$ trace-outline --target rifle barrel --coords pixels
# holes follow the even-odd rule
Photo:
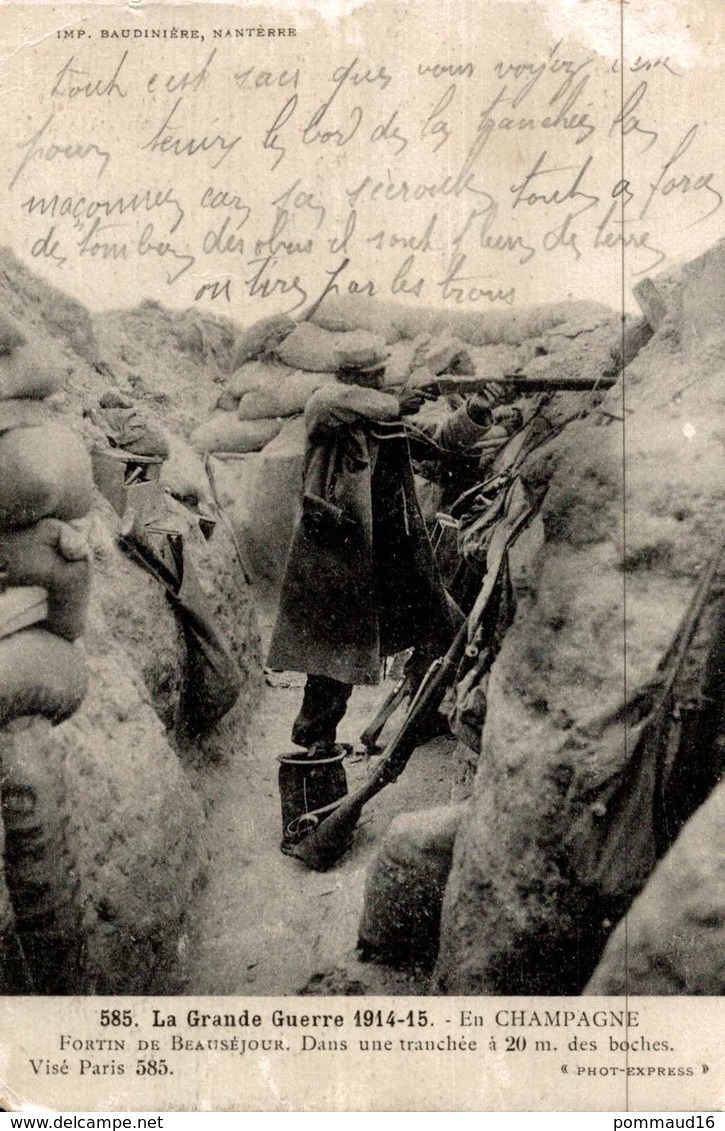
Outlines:
[[[583,377],[531,377],[524,375],[513,374],[504,376],[500,383],[504,385],[510,385],[523,390],[540,391],[556,390],[589,391],[596,389],[610,389],[618,379],[616,375],[602,375],[596,378]],[[495,379],[491,378],[491,383],[495,383]]]
[[[541,392],[572,391],[587,392],[597,390],[605,391],[613,386],[618,379],[616,375],[602,375],[596,378],[584,377],[561,377],[527,376],[523,374],[505,374],[498,376],[478,376],[464,377],[443,375],[433,376],[420,387],[424,389],[437,390],[438,394],[456,391],[461,392],[474,392],[492,384],[499,385],[523,395]]]

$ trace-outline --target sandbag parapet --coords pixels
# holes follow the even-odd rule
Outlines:
[[[85,663],[81,652],[73,643],[82,635],[90,585],[89,551],[78,523],[90,512],[93,490],[90,457],[79,435],[47,414],[41,402],[63,387],[63,366],[26,339],[9,318],[0,312],[3,349],[0,353],[0,726],[20,717],[41,715],[56,723],[77,709],[85,690]],[[27,589],[28,597],[45,590],[46,602],[28,599],[18,617],[20,588]]]
[[[45,411],[42,402],[62,389],[67,374],[50,347],[43,350],[29,341],[0,311],[0,795],[3,843],[3,958],[0,964],[0,984],[6,993],[76,993],[85,988],[83,912],[75,857],[68,830],[68,807],[62,751],[52,729],[73,715],[84,700],[88,685],[86,658],[79,639],[84,630],[90,587],[90,555],[80,523],[92,508],[93,486],[90,457],[81,436]]]

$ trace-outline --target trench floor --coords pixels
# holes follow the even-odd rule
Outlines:
[[[190,910],[183,993],[207,995],[289,995],[301,993],[415,994],[428,992],[426,976],[414,971],[401,972],[359,961],[356,952],[357,929],[368,862],[393,817],[398,813],[448,803],[455,788],[454,740],[440,737],[416,751],[400,779],[376,796],[366,807],[357,828],[353,848],[330,870],[321,874],[280,853],[281,817],[277,780],[277,755],[293,749],[288,735],[301,700],[304,676],[294,673],[269,673],[246,747],[225,771],[225,778],[206,828],[206,879]],[[337,739],[359,744],[359,736],[388,689],[384,686],[355,689]],[[362,755],[345,761],[349,791],[361,784],[375,760]],[[271,632],[271,616],[263,609],[260,618],[264,643]]]

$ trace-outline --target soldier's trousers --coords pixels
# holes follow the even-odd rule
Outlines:
[[[305,686],[302,705],[292,729],[292,741],[296,744],[310,749],[313,745],[331,746],[335,743],[337,727],[344,717],[353,686],[328,677],[308,674]]]

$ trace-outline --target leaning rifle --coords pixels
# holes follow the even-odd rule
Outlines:
[[[467,620],[459,630],[447,653],[433,662],[418,688],[399,729],[391,741],[378,765],[364,785],[343,799],[330,815],[318,824],[316,816],[311,817],[311,831],[292,849],[292,853],[314,870],[325,871],[348,849],[352,832],[357,823],[363,808],[371,798],[399,777],[416,748],[422,741],[423,726],[441,703],[446,690],[453,678],[466,646],[468,627]]]
[[[433,662],[420,685],[397,732],[390,742],[378,765],[365,784],[342,800],[329,816],[320,822],[317,816],[310,814],[310,831],[294,847],[290,853],[315,870],[324,871],[339,859],[350,845],[351,836],[364,806],[370,799],[400,776],[417,746],[422,742],[423,727],[441,702],[446,690],[454,678],[466,648],[471,624],[486,628],[488,636],[493,637],[500,610],[499,600],[502,581],[508,568],[508,550],[520,533],[529,525],[538,508],[534,505],[526,507],[509,528],[501,527],[489,550],[489,568],[480,594],[469,617],[465,620],[445,655]]]

